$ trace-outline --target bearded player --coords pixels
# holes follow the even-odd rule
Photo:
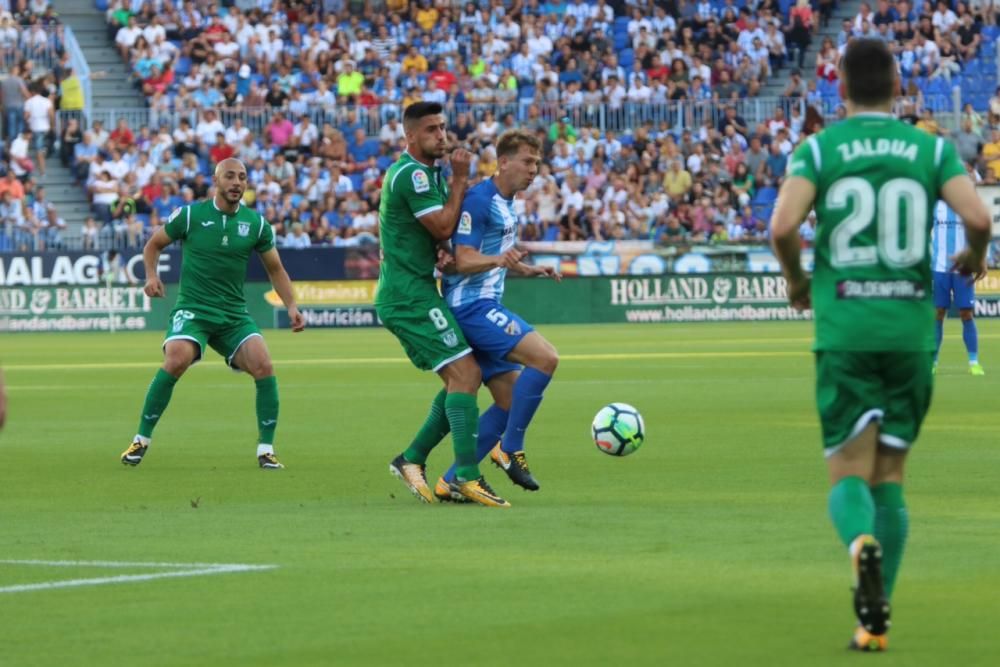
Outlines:
[[[292,330],[297,333],[305,328],[304,320],[296,305],[291,283],[279,257],[272,228],[257,212],[241,203],[247,184],[247,170],[241,161],[230,157],[217,165],[214,178],[216,193],[213,198],[176,209],[162,227],[158,228],[145,246],[143,256],[146,273],[145,294],[150,297],[165,297],[165,288],[157,273],[158,259],[163,250],[174,241],[183,241],[179,295],[169,320],[169,328],[163,345],[164,361],[148,388],[135,438],[121,457],[122,464],[139,466],[150,447],[154,428],[167,408],[175,385],[188,368],[202,358],[207,344],[224,358],[230,367],[253,376],[256,388],[256,416],[258,432],[257,459],[260,469],[273,470],[283,467],[274,454],[274,441],[279,409],[278,388],[269,353],[260,330],[248,313],[243,289],[249,260],[254,252],[258,253],[272,285],[287,309]]]

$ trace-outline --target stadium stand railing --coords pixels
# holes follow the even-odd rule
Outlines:
[[[750,124],[766,123],[780,107],[788,113],[794,105],[804,114],[808,105],[804,98],[768,98],[746,98],[721,102],[706,101],[696,102],[679,101],[666,104],[624,104],[619,107],[605,105],[555,106],[539,106],[539,114],[534,120],[547,126],[567,114],[575,127],[628,133],[649,122],[658,130],[664,122],[669,131],[675,134],[696,129],[710,119],[715,125],[728,107],[733,107]],[[221,122],[228,127],[237,117],[252,134],[259,135],[277,112],[289,117],[288,108],[261,107],[252,109],[233,109],[221,108],[162,111],[146,108],[92,110],[88,117],[90,122],[101,121],[106,128],[113,128],[123,118],[134,131],[145,126],[153,130],[165,124],[174,129],[183,118],[194,127],[206,111],[214,111]],[[337,126],[348,121],[352,113],[369,137],[377,137],[382,126],[390,115],[400,116],[398,105],[383,105],[376,107],[338,105],[329,109],[311,108],[305,115],[318,126],[327,123]],[[445,110],[453,127],[459,114],[470,114],[474,124],[489,110],[501,124],[508,114],[512,115],[514,124],[518,126],[529,120],[528,110],[535,103],[522,102],[511,104],[451,105]],[[923,95],[922,107],[941,113],[940,124],[949,129],[957,128],[961,111],[961,91],[957,88],[950,93]],[[821,111],[826,120],[836,120],[838,103],[825,102]],[[900,98],[900,102],[908,100],[920,106],[920,100],[913,98]],[[292,115],[293,121],[302,116]]]

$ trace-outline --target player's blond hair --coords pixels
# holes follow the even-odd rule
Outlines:
[[[504,132],[500,135],[496,145],[496,152],[497,158],[514,156],[522,146],[527,146],[533,151],[540,154],[542,150],[542,143],[534,134],[524,130],[518,129],[512,129]]]

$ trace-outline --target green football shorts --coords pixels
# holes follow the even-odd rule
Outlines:
[[[895,449],[907,450],[915,441],[931,403],[933,387],[933,352],[872,352],[827,350],[816,352],[816,395],[821,424],[825,455],[829,457],[854,438],[873,420],[880,422],[879,444]]]
[[[471,349],[453,315],[442,298],[436,297],[419,299],[407,304],[376,304],[376,311],[383,324],[400,342],[409,359],[418,369],[438,371],[450,363],[470,353]]]
[[[164,348],[170,340],[190,340],[197,344],[199,351],[196,362],[202,358],[207,344],[224,358],[229,366],[239,371],[232,363],[233,358],[242,344],[251,337],[262,335],[256,323],[248,314],[238,315],[225,314],[210,315],[183,309],[174,309],[170,316],[169,327],[163,344]]]

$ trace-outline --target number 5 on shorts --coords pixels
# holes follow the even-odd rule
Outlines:
[[[495,308],[493,308],[485,315],[486,319],[493,323],[498,327],[503,328],[508,323],[509,319],[507,315]]]
[[[442,331],[449,327],[449,323],[443,312],[438,308],[433,308],[428,311],[429,318],[437,330]]]

